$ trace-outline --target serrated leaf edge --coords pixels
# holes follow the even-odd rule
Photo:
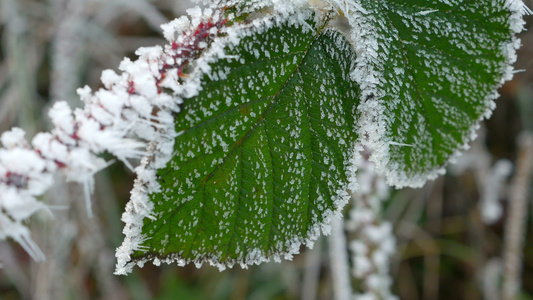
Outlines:
[[[378,53],[379,46],[385,47],[387,45],[380,45],[376,37],[378,36],[361,5],[362,0],[329,0],[342,12],[348,16],[348,20],[352,28],[351,33],[351,38],[358,55],[353,73],[353,79],[359,84],[361,91],[361,100],[359,109],[361,116],[359,134],[361,138],[360,142],[365,147],[373,150],[370,160],[375,163],[376,172],[386,177],[388,184],[397,188],[408,187],[421,187],[429,180],[433,180],[445,173],[445,168],[449,163],[453,163],[462,152],[468,150],[470,142],[476,138],[481,121],[489,118],[496,106],[495,101],[499,96],[497,90],[507,81],[513,78],[514,70],[513,65],[516,60],[516,51],[520,45],[520,40],[516,35],[524,29],[523,15],[532,13],[521,0],[502,0],[505,8],[511,13],[508,24],[511,34],[508,43],[502,45],[501,50],[504,54],[505,60],[500,67],[502,78],[485,97],[484,102],[487,108],[467,134],[462,137],[462,145],[457,148],[442,166],[417,174],[407,174],[399,163],[390,161],[389,148],[395,142],[386,136],[385,108],[380,102],[383,96],[383,92],[379,87],[383,65],[386,63]]]
[[[164,167],[171,160],[174,142],[174,137],[167,138],[152,142],[147,149],[148,154],[141,161],[141,165],[135,169],[137,176],[131,193],[131,197],[122,216],[122,220],[125,224],[123,231],[125,237],[121,246],[117,248],[116,253],[117,262],[115,271],[115,275],[125,275],[132,272],[134,265],[141,267],[147,262],[152,261],[156,266],[163,262],[168,264],[173,263],[183,266],[191,262],[195,263],[198,268],[204,263],[217,267],[221,270],[239,263],[243,269],[249,265],[258,264],[272,260],[280,262],[282,258],[289,260],[299,252],[300,244],[312,248],[316,239],[322,234],[328,235],[331,229],[330,225],[333,218],[340,218],[342,209],[348,203],[350,196],[346,190],[355,190],[357,186],[355,174],[356,170],[356,162],[361,149],[354,146],[347,165],[347,180],[336,193],[337,197],[333,201],[337,210],[328,210],[324,212],[323,222],[317,224],[303,237],[296,235],[285,242],[288,251],[277,253],[265,258],[259,249],[251,249],[243,261],[234,261],[222,263],[215,257],[206,258],[198,260],[185,260],[177,254],[170,255],[162,259],[155,256],[146,256],[139,260],[132,260],[131,255],[136,251],[144,251],[142,243],[150,238],[142,234],[143,220],[147,218],[153,218],[154,205],[148,195],[160,191],[160,186],[155,179],[157,170]],[[317,11],[307,9],[299,11],[297,15],[283,14],[256,19],[245,25],[236,25],[228,30],[225,37],[216,39],[209,50],[198,59],[197,65],[207,65],[216,61],[222,57],[221,53],[225,47],[234,47],[244,37],[261,32],[277,25],[296,25],[304,27],[309,27],[305,20]],[[196,68],[188,80],[193,81],[199,81],[201,77],[209,72],[209,68]],[[315,18],[320,18],[319,14],[315,14]]]

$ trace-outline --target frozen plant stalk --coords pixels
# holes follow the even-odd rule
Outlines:
[[[398,299],[391,292],[392,279],[389,274],[390,257],[394,254],[396,241],[390,223],[381,219],[382,202],[388,198],[389,190],[384,178],[376,174],[374,168],[374,163],[368,160],[371,152],[367,150],[362,152],[357,161],[357,178],[360,188],[352,194],[352,205],[346,225],[348,231],[353,233],[354,239],[348,244],[352,254],[353,267],[352,272],[353,276],[361,282],[361,288],[360,293],[356,293],[354,299],[366,300],[377,299],[389,300]]]
[[[516,165],[517,167],[512,183],[509,202],[509,210],[506,221],[504,247],[504,265],[502,295],[502,299],[507,300],[511,300],[516,298],[521,286],[521,273],[526,221],[529,201],[530,197],[530,186],[533,170],[533,134],[530,132],[523,132],[519,137],[519,154]]]

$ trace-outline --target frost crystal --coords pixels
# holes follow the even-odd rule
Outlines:
[[[353,268],[352,273],[355,278],[362,281],[363,290],[356,294],[354,299],[398,299],[391,292],[392,279],[389,274],[389,266],[390,258],[394,254],[396,241],[390,223],[380,218],[382,202],[388,198],[388,187],[384,178],[375,174],[374,163],[368,160],[370,151],[362,151],[361,155],[356,158],[358,168],[357,177],[361,189],[352,194],[352,207],[349,213],[349,218],[346,222],[346,229],[355,236],[349,246],[352,253]]]
[[[360,135],[365,146],[375,150],[371,158],[380,174],[384,174],[389,184],[399,187],[407,186],[420,187],[427,179],[433,179],[444,172],[443,166],[456,157],[474,137],[479,121],[489,116],[495,105],[493,100],[498,96],[496,90],[513,75],[511,64],[516,60],[515,51],[520,41],[514,36],[523,29],[522,14],[530,12],[520,0],[464,2],[460,0],[442,1],[411,1],[399,3],[395,1],[330,0],[348,19],[352,28],[351,37],[358,56],[352,76],[361,86],[361,104],[359,108],[363,117],[360,123]],[[471,20],[484,19],[483,23]]]
[[[238,38],[234,36],[235,29],[223,27],[227,21],[220,12],[209,9],[203,11],[196,8],[188,11],[191,18],[183,17],[162,26],[164,35],[170,43],[163,51],[160,47],[156,47],[158,54],[145,49],[138,50],[140,63],[125,60],[120,68],[137,75],[145,84],[140,85],[133,81],[128,81],[129,93],[134,93],[140,89],[153,95],[153,91],[148,88],[157,87],[156,93],[161,100],[163,107],[167,109],[159,112],[157,120],[168,126],[156,127],[158,133],[148,148],[147,153],[143,158],[140,166],[134,169],[138,176],[131,194],[131,198],[126,207],[122,220],[125,224],[124,231],[125,239],[116,252],[117,261],[116,274],[126,274],[130,272],[133,266],[131,262],[131,253],[144,250],[142,243],[148,238],[142,234],[143,219],[147,218],[155,220],[153,213],[153,204],[148,195],[154,192],[160,191],[160,185],[156,180],[155,171],[166,164],[173,156],[172,150],[176,134],[173,127],[174,119],[166,111],[179,111],[178,104],[185,98],[196,96],[200,89],[201,77],[206,73],[212,76],[210,70],[209,63],[226,56],[222,49],[226,45],[238,42]],[[147,67],[152,70],[153,77],[146,77],[143,68]],[[171,96],[161,92],[163,87],[172,90]],[[140,260],[136,262],[140,267],[147,260]],[[185,67],[189,64],[193,67],[185,73]],[[146,57],[146,63],[141,62]],[[150,68],[149,64],[156,65]]]
[[[499,202],[499,198],[501,191],[506,179],[511,173],[513,166],[510,161],[502,159],[502,160],[497,161],[491,169],[488,177],[481,192],[481,200],[480,204],[481,208],[481,213],[483,220],[486,224],[492,224],[498,221],[501,217],[503,213],[503,209],[501,203]]]
[[[48,113],[54,127],[49,133],[38,133],[29,144],[22,130],[16,128],[1,135],[0,162],[0,239],[14,238],[36,259],[43,259],[22,221],[46,206],[36,199],[51,186],[54,173],[61,172],[70,180],[83,184],[89,213],[95,173],[110,164],[96,155],[108,151],[134,170],[129,160],[142,158],[132,194],[123,216],[125,240],[117,250],[117,274],[123,274],[151,259],[156,263],[177,261],[179,265],[208,262],[222,269],[238,263],[244,266],[270,260],[290,259],[303,244],[311,246],[320,233],[330,233],[329,223],[349,199],[347,188],[355,191],[360,180],[362,189],[351,213],[352,227],[365,243],[353,242],[355,277],[364,278],[368,293],[359,296],[367,299],[379,290],[383,298],[390,298],[387,264],[395,245],[390,224],[377,219],[377,204],[383,197],[384,183],[369,173],[374,169],[396,187],[418,186],[444,172],[443,167],[473,140],[479,121],[490,115],[499,87],[513,76],[512,66],[519,41],[514,35],[523,29],[522,15],[531,11],[519,0],[405,2],[353,0],[215,0],[206,9],[192,8],[188,15],[161,26],[168,45],[137,49],[137,60],[124,59],[119,66],[120,74],[108,69],[100,76],[104,87],[94,92],[87,86],[77,91],[85,107],[74,111],[64,102],[57,102]],[[332,12],[339,10],[351,24],[351,45],[337,32],[325,29]],[[375,167],[359,157],[356,141],[374,151],[369,159]],[[486,208],[487,217],[496,217],[495,205]],[[175,232],[162,230],[171,223]],[[364,170],[355,175],[358,163]],[[377,187],[377,195],[367,188]]]
[[[54,104],[48,113],[54,127],[49,133],[39,133],[33,138],[31,146],[24,139],[24,132],[19,129],[4,133],[1,140],[4,148],[0,148],[0,219],[1,225],[0,238],[11,237],[21,243],[35,259],[42,259],[40,253],[29,237],[29,232],[22,222],[36,211],[45,208],[36,198],[41,195],[51,186],[53,173],[60,171],[70,180],[81,183],[84,187],[88,212],[91,216],[89,197],[94,187],[93,175],[109,164],[97,155],[106,151],[114,155],[132,169],[129,159],[137,159],[146,155],[146,145],[157,140],[157,149],[161,156],[169,156],[175,135],[171,113],[178,112],[181,99],[195,94],[198,89],[198,68],[193,68],[191,75],[184,68],[206,47],[201,42],[213,38],[219,32],[211,30],[223,26],[225,19],[211,12],[203,18],[206,23],[197,23],[197,27],[179,40],[171,39],[166,48],[158,47],[142,48],[137,51],[139,57],[135,62],[125,58],[120,67],[122,75],[110,70],[103,71],[101,79],[105,87],[93,93],[89,87],[78,89],[78,93],[85,106],[73,112],[67,104],[61,101]],[[159,163],[160,157],[154,157],[155,163]]]
[[[137,170],[139,177],[124,215],[126,239],[117,251],[118,262],[115,274],[126,274],[137,264],[156,259],[162,262],[194,263],[197,267],[207,263],[222,269],[238,264],[243,267],[271,260],[291,259],[299,251],[302,244],[311,247],[320,233],[329,234],[331,218],[337,214],[348,200],[347,185],[355,186],[353,180],[347,180],[356,136],[354,132],[358,87],[349,79],[350,61],[354,59],[351,47],[344,37],[333,30],[315,32],[324,21],[321,13],[301,9],[298,14],[288,15],[286,10],[221,29],[226,34],[211,41],[208,48],[193,62],[196,68],[184,83],[191,79],[202,84],[184,101],[181,112],[175,115],[177,137],[172,151],[167,152],[165,159],[146,158],[142,167]],[[188,22],[181,20],[177,24],[170,24],[164,28],[179,27]],[[146,171],[158,174],[151,178],[140,177]],[[332,72],[316,72],[333,66]],[[203,24],[191,17],[190,24]],[[159,150],[154,148],[153,155],[160,155]]]

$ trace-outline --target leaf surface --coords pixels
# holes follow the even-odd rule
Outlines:
[[[150,194],[150,199],[154,203],[153,218],[145,218],[142,230],[144,236],[149,237],[132,256],[133,261],[151,259],[199,263],[208,262],[221,268],[235,263],[250,264],[291,255],[298,252],[301,243],[310,245],[327,226],[332,215],[342,207],[347,199],[348,170],[354,144],[357,138],[355,128],[359,95],[357,85],[348,78],[354,57],[351,46],[339,32],[323,29],[313,22],[302,24],[295,24],[279,24],[267,29],[254,28],[235,48],[225,50],[228,57],[211,65],[211,74],[204,77],[201,94],[185,101],[181,112],[175,115],[177,137],[175,142],[173,159],[156,174],[162,192]]]
[[[354,74],[361,86],[368,85],[372,87],[364,98],[369,102],[362,106],[362,113],[373,118],[364,124],[363,132],[367,132],[370,136],[368,145],[376,150],[374,158],[388,176],[389,182],[400,187],[405,185],[420,186],[429,178],[433,178],[443,171],[443,167],[458,150],[466,148],[480,120],[494,108],[494,99],[498,96],[496,91],[511,74],[510,64],[514,62],[515,32],[520,27],[509,8],[508,1],[492,0],[487,1],[467,0],[365,0],[361,1],[340,1],[356,33],[366,29],[365,36],[356,34],[355,43],[367,43],[363,50],[368,59],[360,61],[358,73]],[[369,66],[375,70],[370,76],[364,73]]]

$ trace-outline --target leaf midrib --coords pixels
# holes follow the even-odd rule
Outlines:
[[[264,120],[264,116],[270,109],[281,91],[283,91],[288,82],[292,79],[295,74],[300,68],[303,62],[306,58],[310,50],[321,35],[323,31],[317,30],[316,34],[304,52],[305,53],[292,70],[286,81],[284,81],[274,95],[266,97],[264,98],[271,98],[268,104],[263,110],[262,114],[257,117],[257,119],[247,132],[242,137],[242,138],[235,142],[231,150],[228,151],[221,163],[216,165],[213,169],[204,179],[202,182],[205,190],[205,184],[208,179],[212,177],[214,172],[218,169],[235,150],[238,146],[242,144],[253,130],[255,130],[261,120]],[[231,233],[230,242],[235,234],[236,221],[232,225],[233,228]],[[200,219],[193,240],[196,238],[197,234],[200,229],[202,224]],[[272,224],[269,228],[269,237],[267,245],[270,245],[272,229]],[[205,192],[200,201],[205,204]],[[202,213],[202,217],[206,206],[204,204],[201,209]],[[183,257],[187,257],[191,250],[192,246],[188,250],[187,255],[183,255]],[[295,56],[303,51],[299,51],[296,53],[290,53]],[[273,219],[273,215],[274,205],[272,209],[271,220]],[[272,177],[274,178],[274,168],[272,168]],[[241,188],[239,188],[239,198],[241,195]],[[239,211],[237,210],[236,217],[238,217]],[[272,151],[269,150],[269,154],[272,155]],[[230,243],[229,242],[227,246],[228,248]]]

